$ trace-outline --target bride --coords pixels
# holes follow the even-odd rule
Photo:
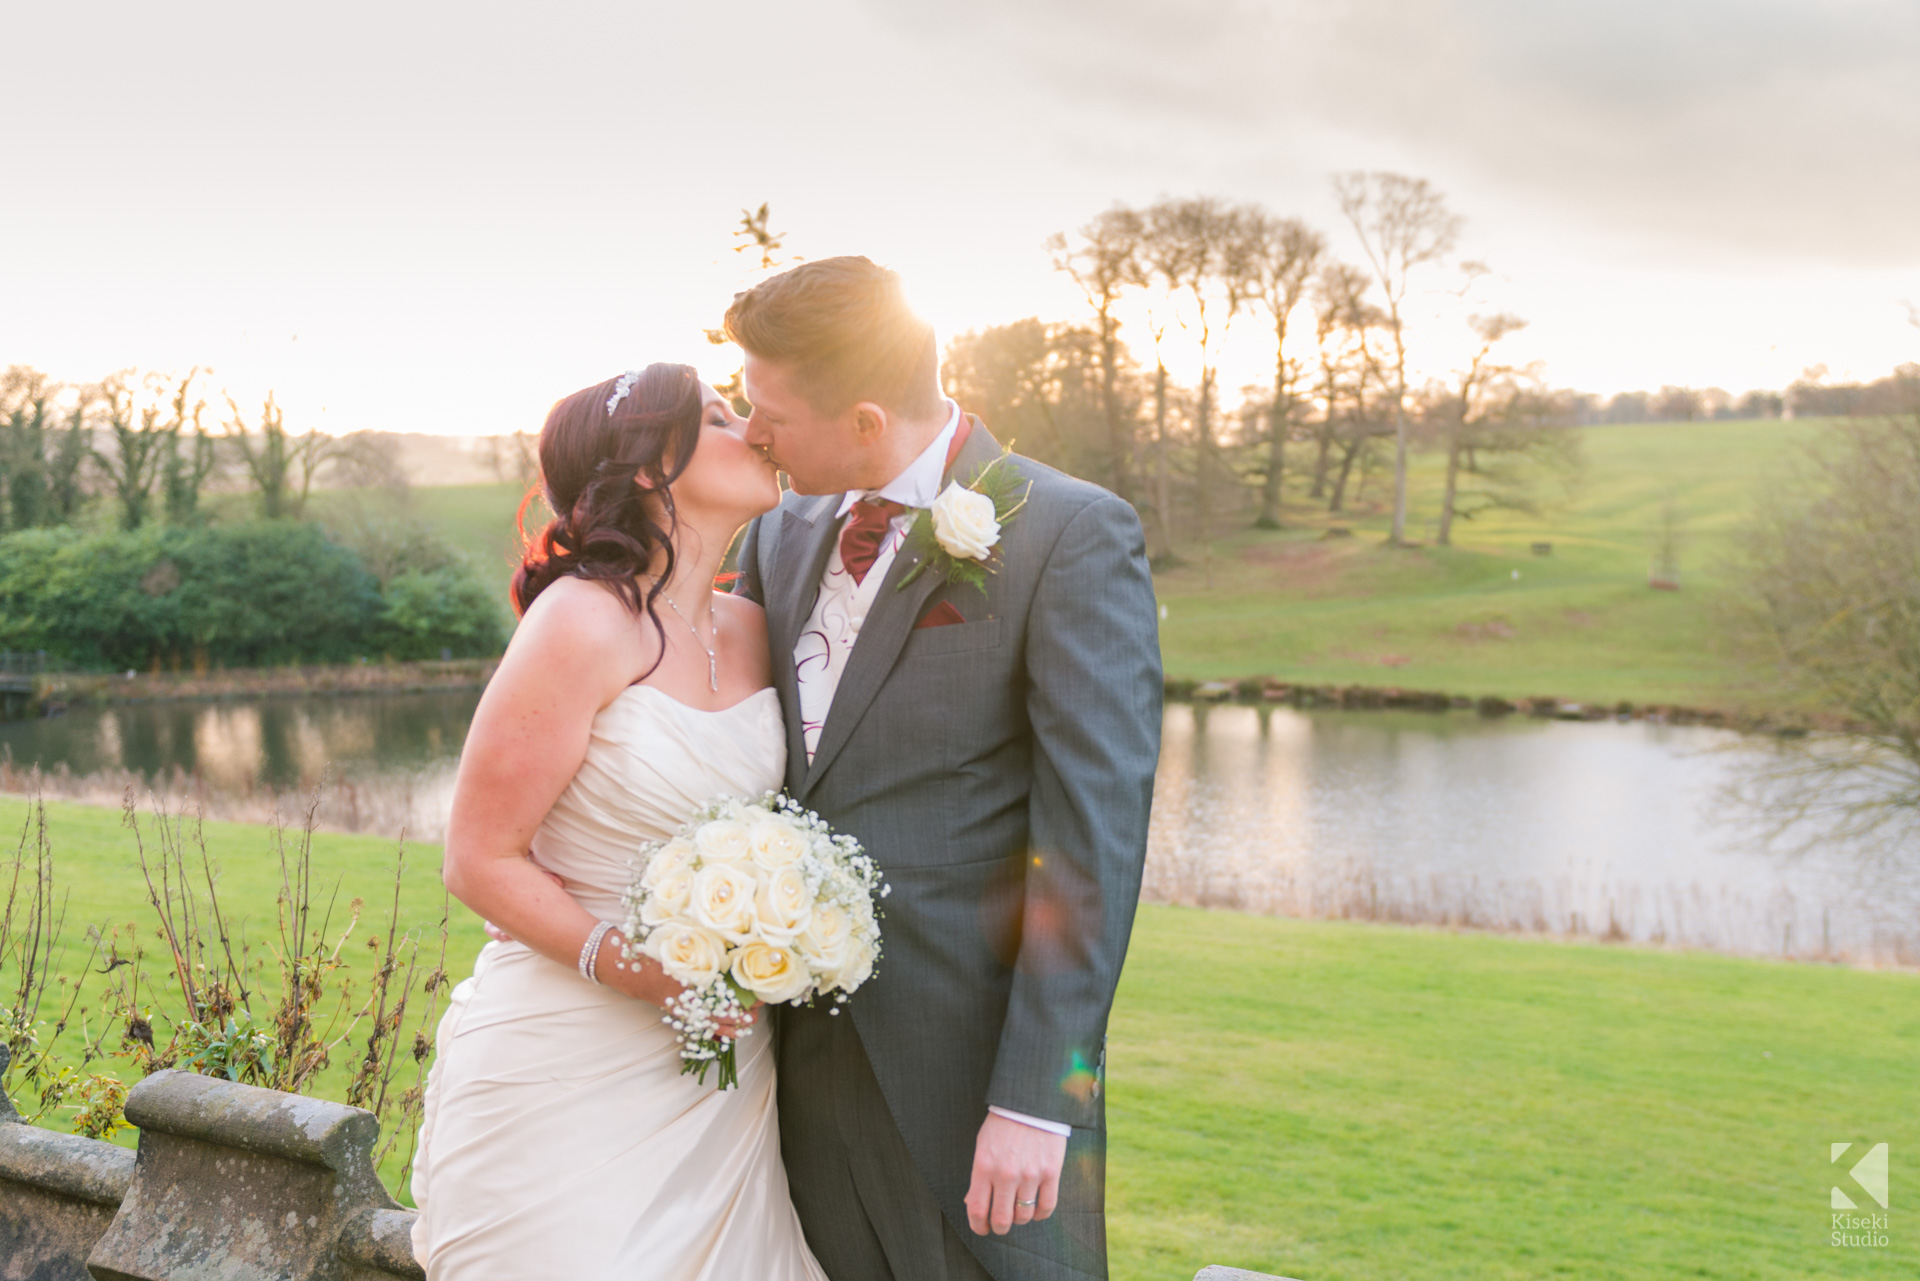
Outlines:
[[[547,500],[558,516],[538,537],[512,583],[521,623],[479,706],[462,754],[446,842],[444,878],[451,893],[513,940],[488,943],[441,1023],[414,1177],[416,1253],[432,1281],[528,1278],[825,1281],[803,1239],[780,1158],[772,1049],[750,1015],[726,1029],[737,1037],[739,1086],[724,1093],[685,1074],[661,1007],[682,990],[651,958],[625,962],[615,921],[638,847],[672,833],[695,808],[721,793],[753,797],[782,784],[786,747],[760,607],[710,587],[737,529],[781,499],[775,470],[744,438],[742,419],[687,366],[659,364],[568,396],[550,412],[539,443]]]

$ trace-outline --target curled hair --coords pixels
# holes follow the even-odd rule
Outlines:
[[[575,577],[604,583],[637,616],[644,615],[665,640],[655,603],[676,567],[672,540],[678,524],[670,487],[689,463],[699,438],[703,401],[696,371],[687,365],[656,363],[647,367],[610,416],[606,407],[618,380],[613,378],[565,397],[550,410],[540,437],[541,491],[555,518],[529,538],[524,517],[536,491],[530,491],[520,506],[519,523],[525,550],[509,591],[516,615],[523,615],[542,591],[560,577]],[[660,560],[658,574],[643,594],[637,580]]]

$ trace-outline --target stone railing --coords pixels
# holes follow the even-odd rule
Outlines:
[[[10,1281],[199,1281],[425,1281],[409,1243],[415,1212],[397,1207],[380,1182],[371,1161],[378,1123],[363,1109],[167,1070],[134,1085],[126,1101],[127,1118],[141,1129],[137,1154],[115,1145],[25,1125],[0,1094],[0,1277]],[[1202,1269],[1194,1281],[1285,1281],[1262,1274],[1215,1266]]]
[[[0,1100],[0,1277],[30,1281],[144,1281],[161,1278],[220,1278],[224,1281],[378,1281],[425,1276],[412,1257],[410,1231],[415,1215],[390,1199],[371,1162],[378,1123],[365,1110],[170,1070],[134,1085],[126,1101],[127,1118],[141,1129],[137,1154],[114,1145],[24,1125],[8,1104]]]

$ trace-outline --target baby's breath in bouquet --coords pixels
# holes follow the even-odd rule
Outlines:
[[[824,821],[789,798],[771,792],[756,802],[720,797],[696,812],[674,837],[641,850],[638,875],[625,895],[627,956],[650,955],[688,991],[670,1003],[665,1019],[679,1037],[684,1071],[704,1077],[709,1065],[717,1065],[721,1090],[737,1083],[733,1042],[716,1035],[721,1019],[737,1017],[758,1003],[808,1004],[822,995],[841,1003],[872,974],[880,952],[877,900],[888,893],[876,866],[853,837],[834,834]]]

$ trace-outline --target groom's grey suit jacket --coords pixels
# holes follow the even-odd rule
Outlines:
[[[1159,745],[1162,692],[1156,605],[1138,517],[1129,504],[1105,490],[1017,455],[1011,461],[1032,485],[1027,504],[1004,529],[986,589],[949,583],[931,569],[900,589],[915,560],[912,544],[901,549],[879,590],[838,686],[811,765],[804,752],[793,656],[838,532],[838,496],[793,496],[751,525],[740,550],[740,590],[766,607],[775,675],[789,734],[788,790],[873,853],[893,890],[883,904],[883,956],[876,976],[856,993],[849,1009],[888,1105],[918,1169],[950,1222],[996,1277],[1084,1273],[1104,1277],[1104,1060],[1106,1027],[1136,908]],[[1074,1126],[1055,1219],[998,1237],[974,1237],[964,1213],[975,1140],[989,1104]],[[967,481],[1001,449],[977,419],[949,474]],[[915,627],[941,600],[952,603],[966,622]]]

